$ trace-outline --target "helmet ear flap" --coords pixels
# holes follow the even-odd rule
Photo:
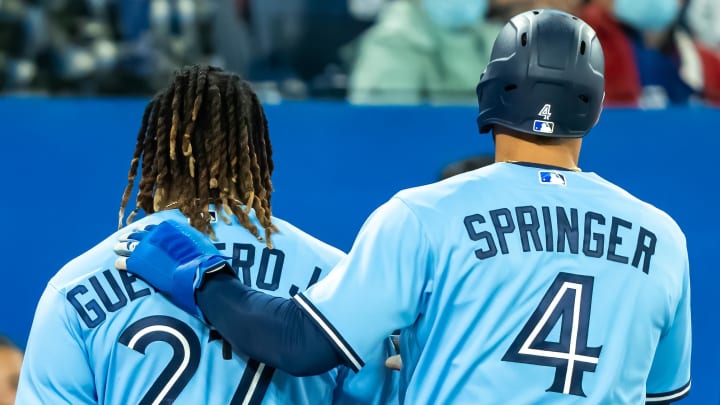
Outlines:
[[[485,70],[481,75],[480,80],[476,88],[476,93],[478,100],[483,100],[484,88],[486,87],[483,79],[486,74]],[[476,121],[478,126],[479,133],[486,133],[491,131],[493,125],[489,125],[478,117]],[[480,105],[482,109],[482,104],[480,104]]]
[[[482,83],[485,76],[487,70],[484,70],[481,74],[477,85],[476,86],[476,94],[479,100],[481,97],[483,92],[482,89],[481,83]]]

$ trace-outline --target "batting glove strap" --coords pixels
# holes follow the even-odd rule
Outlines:
[[[173,303],[185,311],[204,320],[202,313],[196,304],[195,291],[203,285],[207,275],[221,271],[235,274],[230,267],[223,256],[213,255],[211,256],[200,256],[186,263],[180,264],[176,269],[173,275],[173,284],[170,291],[165,293]]]

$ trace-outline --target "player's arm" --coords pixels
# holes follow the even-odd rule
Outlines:
[[[319,374],[343,363],[357,371],[364,365],[359,353],[369,354],[394,330],[412,324],[417,317],[426,278],[425,266],[417,273],[417,259],[426,260],[427,246],[416,218],[400,200],[393,199],[375,212],[363,227],[350,254],[326,277],[304,294],[299,294],[290,300],[274,297],[248,288],[236,279],[228,263],[206,266],[205,258],[217,258],[218,252],[209,240],[184,222],[167,221],[154,228],[137,244],[130,258],[118,268],[125,267],[156,287],[175,303],[197,302],[199,309],[186,309],[193,313],[201,313],[238,352],[295,375]]]
[[[81,336],[78,322],[69,310],[69,305],[62,295],[49,284],[39,302],[32,325],[25,353],[17,391],[16,404],[97,404],[93,375],[88,363],[88,357]]]
[[[648,379],[646,390],[646,404],[665,404],[682,399],[690,392],[691,335],[690,292],[690,284],[688,268],[686,264],[683,282],[682,295],[678,303],[676,311],[671,323],[661,336]]]
[[[117,269],[130,271],[150,284],[181,309],[210,323],[231,346],[234,351],[296,376],[313,375],[327,371],[343,363],[342,357],[338,355],[323,333],[295,301],[276,297],[251,289],[239,281],[233,269],[208,238],[184,221],[169,220],[122,236],[115,248],[116,253],[121,256],[116,262]]]
[[[201,311],[208,320],[233,347],[236,351],[296,375],[307,375],[326,371],[341,363],[357,371],[364,366],[364,357],[371,357],[393,331],[410,325],[417,319],[429,277],[429,242],[416,216],[401,200],[394,198],[375,211],[366,222],[358,235],[351,251],[328,275],[305,292],[298,294],[291,300],[273,297],[246,287],[239,280],[228,274],[211,275],[206,283],[197,293],[197,301]],[[137,248],[142,249],[143,241]]]
[[[233,350],[296,376],[303,376],[320,374],[345,363],[344,359],[310,317],[294,300],[275,297],[247,287],[229,272],[220,272],[212,275],[197,292],[197,304],[207,320],[231,346]]]

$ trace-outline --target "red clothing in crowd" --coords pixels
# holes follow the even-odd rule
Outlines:
[[[606,104],[613,105],[637,106],[642,92],[641,78],[633,45],[624,26],[619,22],[605,9],[594,4],[585,5],[580,17],[594,28],[602,44],[605,55]],[[681,65],[677,69],[684,69],[681,76],[695,91],[700,98],[710,103],[720,105],[720,55],[692,40],[690,54],[693,59],[700,62],[693,64],[681,57]]]

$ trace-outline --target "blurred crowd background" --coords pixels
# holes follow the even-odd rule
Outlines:
[[[289,99],[324,99],[347,100],[355,104],[475,104],[474,87],[490,55],[492,43],[501,26],[514,14],[535,8],[552,7],[578,15],[596,29],[606,52],[607,104],[659,109],[670,105],[720,105],[720,1],[716,0],[0,0],[0,93],[9,94],[121,96],[147,96],[166,83],[171,72],[184,64],[205,63],[217,65],[244,75],[267,102]]]

